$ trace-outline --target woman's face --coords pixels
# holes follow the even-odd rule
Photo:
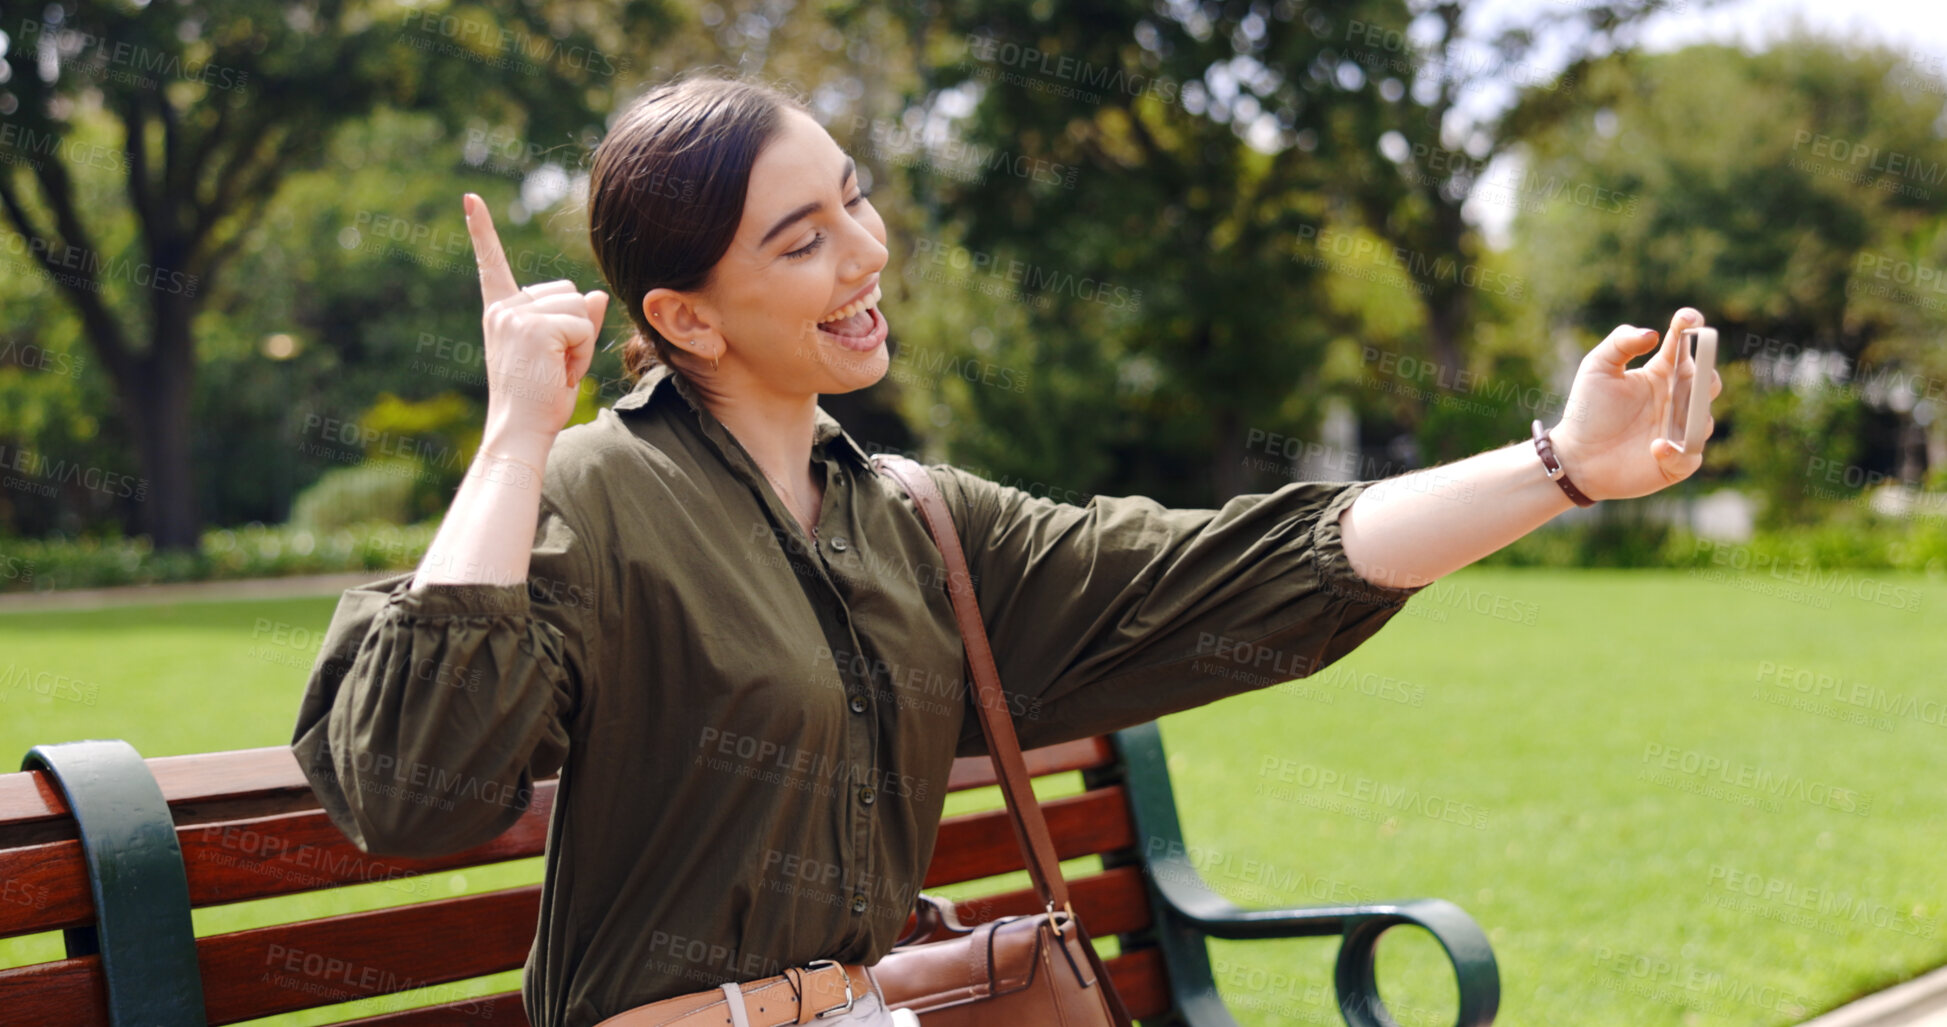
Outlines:
[[[888,258],[884,221],[860,190],[853,163],[812,117],[787,108],[776,133],[753,164],[742,219],[730,247],[714,269],[709,287],[688,294],[658,287],[644,297],[644,308],[667,337],[707,360],[720,358],[718,372],[703,371],[700,383],[707,391],[763,391],[791,399],[810,394],[844,393],[876,383],[888,370],[885,319],[873,309],[871,328],[862,338],[847,339],[818,328],[818,322],[873,292]]]

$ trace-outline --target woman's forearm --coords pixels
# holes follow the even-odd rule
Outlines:
[[[543,471],[552,440],[533,437],[490,437],[482,444],[409,588],[418,589],[430,584],[517,584],[526,582],[534,536],[538,523]]]
[[[1421,470],[1377,482],[1362,492],[1341,517],[1343,549],[1350,564],[1364,579],[1383,586],[1406,587],[1420,586],[1495,552],[1575,505],[1547,474],[1531,441],[1508,445],[1454,463]],[[1556,444],[1565,470],[1574,471],[1573,456]]]

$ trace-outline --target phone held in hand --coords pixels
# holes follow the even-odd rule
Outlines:
[[[1688,452],[1695,446],[1701,446],[1708,417],[1709,391],[1717,352],[1718,334],[1715,328],[1700,327],[1683,330],[1679,341],[1676,373],[1672,376],[1668,419],[1664,435],[1681,450]]]

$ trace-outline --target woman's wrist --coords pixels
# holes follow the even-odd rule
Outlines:
[[[1575,472],[1584,467],[1579,447],[1570,434],[1557,434],[1554,428],[1545,428],[1540,419],[1534,419],[1531,428],[1532,436],[1528,447],[1546,477],[1565,501],[1562,510],[1576,506],[1592,506],[1597,500],[1582,487],[1583,480],[1576,477]]]

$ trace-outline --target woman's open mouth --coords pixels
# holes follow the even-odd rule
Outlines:
[[[821,334],[847,349],[860,352],[871,351],[886,340],[888,331],[886,321],[876,307],[882,295],[879,287],[875,286],[871,294],[846,309],[850,311],[847,315],[822,322],[815,326]]]

